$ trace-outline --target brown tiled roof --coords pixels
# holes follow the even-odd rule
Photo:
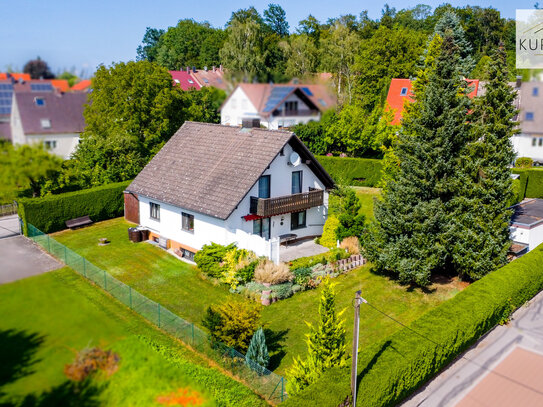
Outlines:
[[[0,122],[0,140],[5,140],[10,141],[12,140],[11,133],[11,129],[10,122]]]
[[[87,94],[78,92],[61,94],[48,92],[15,92],[14,96],[16,101],[25,134],[50,134],[79,133],[83,131],[85,125],[84,121],[83,112],[87,99]],[[50,128],[42,128],[41,119],[48,119],[50,122]],[[44,100],[45,106],[38,106],[35,101],[37,97]]]
[[[226,220],[284,146],[290,142],[303,158],[312,160],[315,173],[321,178],[327,187],[333,186],[333,181],[298,138],[288,131],[272,131],[260,129],[242,129],[235,127],[203,123],[185,122],[181,127],[138,175],[128,187],[128,191],[179,207]]]
[[[195,72],[190,73],[198,82],[201,86],[210,86],[224,90],[227,90],[228,86],[228,82],[224,79],[224,72],[218,69],[210,69],[206,70],[198,70]]]

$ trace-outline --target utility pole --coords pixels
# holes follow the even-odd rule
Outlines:
[[[363,303],[367,303],[367,301],[361,297],[361,289],[356,292],[355,298],[353,302],[353,306],[355,310],[354,320],[353,341],[352,356],[351,379],[351,388],[353,404],[352,403],[353,407],[356,407],[356,398],[357,372],[358,352],[359,334],[359,325],[360,305]]]

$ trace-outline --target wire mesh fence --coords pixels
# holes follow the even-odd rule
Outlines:
[[[16,214],[17,212],[17,206],[14,202],[13,204],[0,205],[0,217]]]
[[[199,352],[211,358],[243,381],[257,393],[274,402],[283,402],[287,396],[285,388],[286,380],[282,377],[248,359],[241,353],[232,348],[220,343],[211,342],[207,333],[193,323],[186,321],[158,303],[148,298],[117,279],[65,246],[30,224],[28,224],[28,237],[48,252],[81,275],[95,283],[118,300],[166,332],[189,345]]]

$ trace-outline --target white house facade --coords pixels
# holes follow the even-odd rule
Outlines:
[[[158,241],[167,248],[179,248],[189,258],[204,245],[212,242],[224,245],[236,243],[238,247],[254,251],[258,255],[278,260],[280,241],[321,236],[328,213],[328,189],[333,187],[333,181],[298,138],[288,132],[273,132],[257,129],[239,129],[230,127],[186,122],[164,148],[169,154],[157,155],[127,189],[125,196],[126,206],[131,198],[137,195],[137,219],[131,219],[150,231],[150,238]],[[224,146],[208,153],[207,160],[216,164],[202,175],[187,174],[189,166],[178,167],[180,177],[186,177],[175,186],[164,182],[163,187],[172,191],[161,195],[154,186],[147,187],[153,176],[162,171],[154,166],[162,160],[168,163],[168,156],[176,157],[176,152],[185,150],[184,145],[192,145],[191,155],[199,156],[213,140]],[[258,145],[267,145],[265,158],[249,158],[259,155]],[[176,164],[166,165],[171,171],[176,172]],[[267,143],[266,137],[272,134],[274,138],[273,142]],[[232,186],[216,190],[226,182]],[[190,194],[200,195],[200,202],[194,199]],[[237,157],[228,161],[228,157]],[[132,211],[127,209],[125,215]]]
[[[284,85],[262,84],[240,84],[232,93],[221,108],[221,124],[231,126],[242,126],[243,122],[254,120],[267,129],[274,130],[291,127],[297,124],[320,120],[322,113],[335,105],[335,101],[328,91],[325,85],[306,85],[290,84]]]

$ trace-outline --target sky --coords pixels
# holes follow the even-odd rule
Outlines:
[[[198,21],[208,21],[213,27],[224,27],[233,11],[253,5],[261,14],[270,2],[278,3],[285,9],[292,32],[299,22],[310,14],[323,22],[330,18],[345,14],[359,15],[360,11],[367,10],[371,19],[378,18],[385,2],[346,0],[281,1],[277,0],[229,1],[161,0],[148,1],[134,0],[96,0],[92,1],[70,0],[0,0],[0,72],[8,69],[21,70],[26,62],[38,56],[47,62],[54,73],[74,70],[77,75],[90,77],[98,65],[135,59],[137,46],[141,43],[146,27],[165,28],[175,26],[178,20],[188,18]],[[515,18],[515,8],[532,8],[536,0],[497,0],[487,1],[471,0],[467,1],[449,1],[454,6],[470,6],[493,7],[499,10],[503,17]],[[445,1],[422,1],[391,0],[387,3],[396,9],[411,8],[420,2],[435,7]]]

